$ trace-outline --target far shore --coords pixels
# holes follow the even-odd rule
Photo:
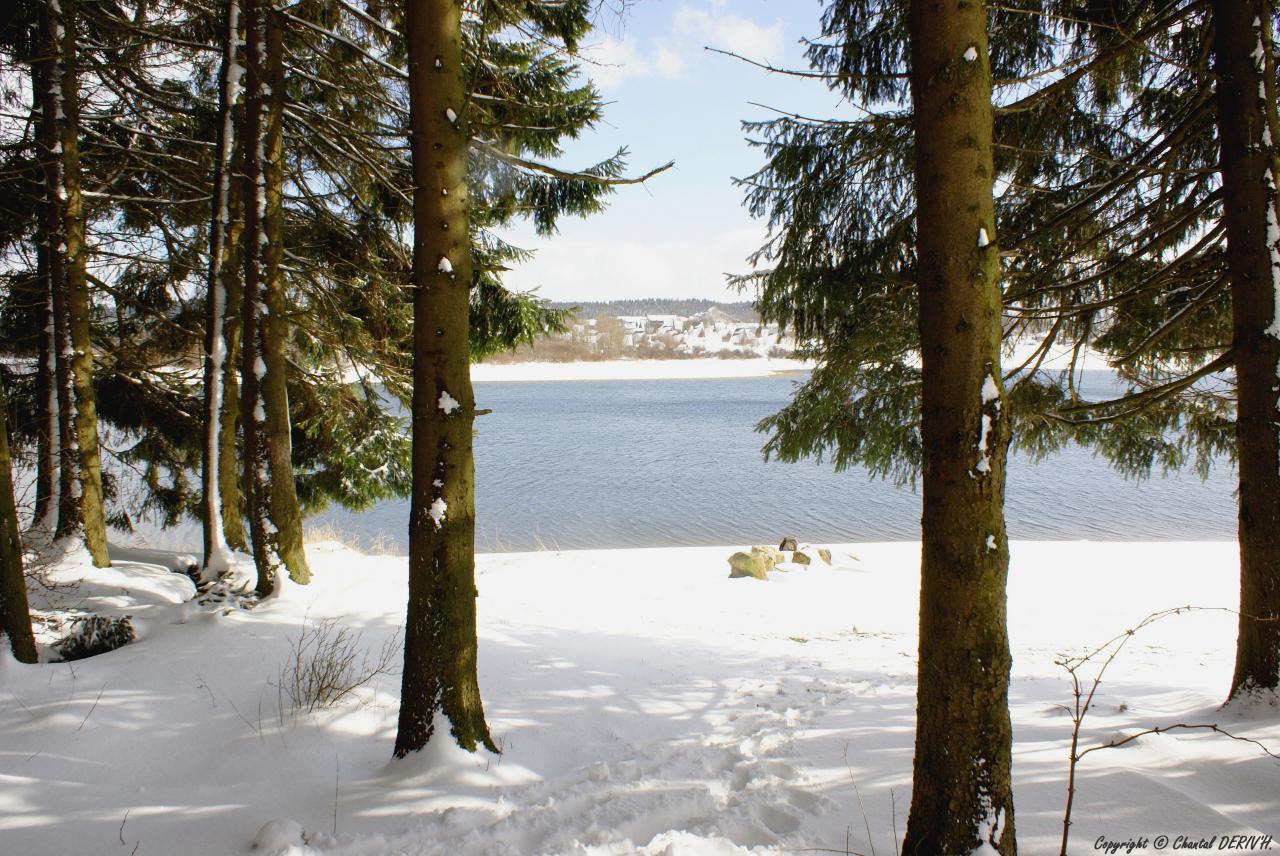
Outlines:
[[[477,363],[470,368],[473,383],[498,382],[641,380],[717,379],[764,377],[798,373],[812,369],[812,363],[792,359],[759,357],[743,359],[700,358],[678,359],[648,359],[565,362],[534,362],[499,364]]]

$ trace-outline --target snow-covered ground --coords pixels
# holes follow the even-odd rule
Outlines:
[[[262,826],[276,820],[262,839],[290,854],[734,854],[828,848],[837,852],[894,854],[908,811],[913,732],[918,544],[834,545],[835,565],[773,574],[769,582],[727,578],[729,547],[486,555],[479,557],[480,679],[500,756],[437,750],[392,762],[399,676],[382,675],[354,701],[310,714],[288,709],[277,687],[301,628],[337,617],[375,654],[401,625],[406,595],[404,558],[362,556],[330,542],[308,548],[316,580],[247,611],[191,603],[188,580],[136,553],[106,572],[68,566],[60,577],[86,576],[79,588],[52,595],[64,604],[133,614],[141,638],[120,650],[74,663],[25,666],[0,655],[0,852],[7,854],[221,854],[247,852]],[[1236,602],[1237,549],[1233,543],[1014,543],[1010,589],[1017,828],[1022,853],[1056,854],[1062,826],[1072,687],[1055,658],[1106,640],[1156,610],[1182,605],[1231,608]],[[1071,852],[1095,852],[1101,842],[1147,836],[1135,853],[1156,853],[1159,835],[1201,837],[1280,833],[1280,763],[1253,744],[1184,730],[1093,753],[1081,762]],[[1111,666],[1085,727],[1084,746],[1157,725],[1213,722],[1280,752],[1280,712],[1264,704],[1247,711],[1219,711],[1232,666],[1235,615],[1208,609],[1167,618],[1140,632]]]
[[[712,379],[762,377],[806,371],[813,368],[813,363],[795,359],[762,357],[729,359],[703,357],[682,359],[629,359],[573,362],[529,362],[504,364],[472,363],[471,375],[473,383],[534,381]],[[1009,349],[1002,359],[1006,371],[1018,367],[1031,358],[1040,342],[1028,338]],[[1045,371],[1061,371],[1072,365],[1072,351],[1070,347],[1054,346],[1039,366]],[[1104,357],[1092,351],[1086,351],[1076,369],[1109,369]]]
[[[471,369],[472,382],[521,381],[633,380],[746,378],[802,371],[813,367],[803,361],[777,358],[758,357],[736,359],[698,358],[657,360],[651,359],[568,362],[537,362],[502,364],[473,363]]]

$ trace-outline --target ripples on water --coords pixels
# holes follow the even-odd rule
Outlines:
[[[784,534],[815,542],[914,540],[919,537],[920,495],[910,487],[870,478],[860,468],[837,473],[827,464],[763,462],[759,451],[766,438],[753,430],[755,424],[787,402],[794,379],[777,377],[757,379],[514,383],[477,384],[477,405],[494,411],[476,421],[477,549],[483,551],[777,542]],[[1011,539],[1171,540],[1235,538],[1234,472],[1222,461],[1206,483],[1190,472],[1138,481],[1125,479],[1089,450],[1073,447],[1036,463],[1018,455],[1010,458],[1006,512]],[[317,517],[363,547],[381,542],[405,549],[408,502],[393,500],[359,515],[334,508]]]

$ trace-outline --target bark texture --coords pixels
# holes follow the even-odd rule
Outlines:
[[[239,0],[225,2],[225,18],[220,73],[219,117],[214,166],[212,212],[209,235],[209,268],[206,293],[203,436],[202,451],[202,512],[203,568],[212,578],[227,570],[230,557],[222,520],[221,455],[223,449],[221,434],[225,389],[225,364],[229,361],[225,333],[226,318],[229,301],[223,278],[226,238],[230,223],[231,157],[234,145],[232,115],[239,88],[240,71],[237,62],[239,35]]]
[[[74,426],[74,398],[70,359],[72,352],[67,305],[64,164],[61,127],[67,118],[62,105],[62,40],[57,37],[62,26],[61,17],[50,3],[41,6],[39,18],[40,32],[40,59],[34,64],[41,84],[41,119],[38,132],[45,155],[43,175],[45,193],[42,205],[43,232],[47,253],[47,273],[48,301],[52,314],[54,402],[56,406],[56,423],[55,427],[57,500],[55,538],[74,536],[80,531],[80,493],[76,462],[77,454]]]
[[[94,383],[93,352],[90,325],[90,299],[87,276],[84,216],[79,164],[78,125],[78,88],[76,70],[76,0],[59,0],[63,14],[61,38],[61,104],[65,119],[59,126],[63,166],[63,236],[65,244],[66,303],[71,350],[71,376],[75,399],[74,431],[78,454],[80,507],[80,520],[85,545],[96,567],[110,566],[106,532]]]
[[[261,355],[262,245],[266,240],[265,231],[264,122],[265,19],[268,5],[262,0],[247,0],[245,5],[246,83],[245,111],[243,124],[245,221],[243,236],[244,281],[241,305],[242,361],[241,419],[243,431],[244,488],[251,546],[257,574],[256,592],[265,597],[275,590],[277,568],[273,530],[269,518],[268,462],[264,432],[265,414],[261,394],[261,382],[266,370]]]
[[[913,107],[916,143],[917,243],[922,361],[923,516],[917,718],[912,797],[903,850],[904,856],[958,856],[986,845],[1007,856],[1016,853],[1011,782],[1011,730],[1007,698],[1011,660],[1006,625],[1007,540],[1003,512],[1008,426],[1002,408],[999,348],[1001,333],[1000,269],[994,222],[991,88],[984,6],[957,0],[912,0],[910,22]]]
[[[54,245],[50,241],[48,213],[49,197],[41,200],[39,215],[36,219],[35,247],[37,260],[39,338],[36,373],[37,462],[36,499],[33,517],[33,528],[44,538],[52,538],[57,528],[60,467],[56,360],[57,362],[53,283],[50,267],[50,256]],[[55,135],[47,113],[45,96],[48,84],[48,61],[36,59],[31,65],[31,76],[36,138],[45,165],[42,176],[47,182]]]
[[[473,752],[480,743],[496,752],[485,721],[477,676],[476,596],[474,565],[474,486],[472,435],[475,411],[469,372],[468,296],[471,274],[467,180],[467,143],[461,45],[461,2],[457,0],[405,0],[405,23],[408,48],[411,144],[414,179],[414,387],[412,409],[412,486],[409,531],[409,594],[402,692],[395,755],[401,757],[425,747],[439,728],[448,728],[458,745]]]
[[[1222,0],[1214,4],[1214,60],[1228,267],[1232,290],[1234,358],[1237,388],[1236,438],[1239,472],[1238,534],[1241,560],[1241,599],[1236,664],[1230,692],[1232,698],[1255,689],[1275,689],[1280,682],[1280,330],[1277,259],[1279,234],[1268,234],[1277,221],[1273,167],[1274,145],[1269,145],[1262,59],[1267,53],[1268,34],[1261,32],[1273,13],[1268,3],[1255,0]]]
[[[37,657],[30,619],[22,557],[22,551],[11,474],[11,461],[8,437],[8,416],[3,383],[0,383],[0,632],[7,636],[14,657],[22,663],[37,663]]]
[[[266,369],[261,392],[265,410],[265,440],[269,472],[269,515],[276,531],[276,552],[294,583],[307,584],[311,577],[303,542],[302,516],[298,501],[292,463],[291,424],[287,387],[286,349],[290,334],[289,303],[281,263],[283,255],[284,216],[283,210],[282,127],[285,97],[285,83],[283,65],[283,20],[278,12],[268,10],[265,22],[266,78],[270,94],[266,101],[264,136],[263,181],[265,194],[264,241],[261,245],[264,295],[266,310],[260,321],[261,354]]]
[[[223,366],[223,404],[220,416],[219,435],[219,486],[224,537],[229,548],[246,552],[249,548],[243,513],[244,496],[241,485],[242,471],[239,466],[238,434],[240,422],[240,389],[241,317],[243,296],[242,271],[242,236],[244,224],[243,183],[235,180],[231,188],[229,222],[225,240],[223,270],[223,285],[226,291],[227,313],[223,326],[226,355]],[[234,157],[234,163],[243,163],[243,151]]]

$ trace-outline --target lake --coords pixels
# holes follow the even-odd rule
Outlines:
[[[859,468],[836,473],[829,464],[763,462],[760,450],[766,439],[753,426],[788,401],[794,378],[776,377],[723,380],[585,381],[476,384],[477,406],[494,410],[476,421],[477,547],[480,552],[554,549],[776,543],[785,535],[812,542],[917,540],[919,536],[920,494],[911,487],[869,477]],[[1236,535],[1235,473],[1223,460],[1205,483],[1189,472],[1139,481],[1122,477],[1088,449],[1073,447],[1036,463],[1016,454],[1010,458],[1006,512],[1011,539],[1230,540]],[[330,525],[356,546],[407,549],[408,500],[387,502],[359,515],[334,507],[311,519],[308,526]]]

